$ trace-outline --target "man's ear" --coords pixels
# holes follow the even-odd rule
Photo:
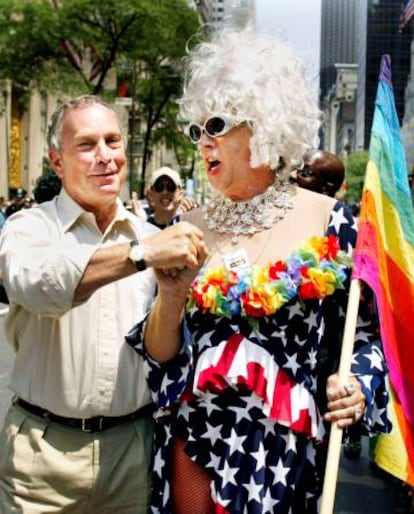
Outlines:
[[[59,178],[62,178],[63,174],[63,167],[60,153],[55,149],[50,149],[49,148],[48,153],[49,160],[54,171]]]

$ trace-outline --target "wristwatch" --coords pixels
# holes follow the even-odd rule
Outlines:
[[[135,239],[135,240],[130,241],[130,248],[128,258],[133,261],[138,271],[144,271],[147,267],[144,258],[144,248],[140,245],[139,241]]]

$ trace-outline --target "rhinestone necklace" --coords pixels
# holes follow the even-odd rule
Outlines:
[[[234,201],[220,194],[212,198],[209,203],[202,207],[203,218],[206,222],[209,230],[223,234],[224,233],[232,234],[232,243],[237,245],[240,235],[252,235],[256,233],[270,228],[280,220],[284,218],[287,210],[292,208],[293,206],[288,189],[280,190],[280,185],[273,184],[263,193],[254,197],[247,201]],[[276,210],[272,209],[276,206]]]

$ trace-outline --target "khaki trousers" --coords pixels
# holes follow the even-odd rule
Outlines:
[[[150,485],[149,471],[152,445],[152,420],[148,418],[127,422],[99,433],[86,433],[43,420],[28,413],[18,406],[12,405],[7,413],[4,427],[0,434],[0,514],[40,514],[55,513],[88,514],[147,514]]]

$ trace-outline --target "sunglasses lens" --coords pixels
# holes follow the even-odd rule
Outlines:
[[[156,182],[153,187],[154,191],[158,193],[160,193],[164,191],[165,190],[168,192],[173,193],[176,191],[177,187],[174,183],[167,182],[169,183]]]
[[[194,124],[190,124],[188,128],[188,133],[190,138],[193,142],[197,142],[200,140],[201,136],[201,129],[198,125]]]
[[[302,177],[309,177],[315,174],[313,172],[308,166],[304,165],[302,168],[297,170],[297,174]]]
[[[205,129],[208,135],[214,137],[215,137],[221,134],[226,131],[226,124],[227,126],[226,120],[221,117],[211,117],[205,124]]]

